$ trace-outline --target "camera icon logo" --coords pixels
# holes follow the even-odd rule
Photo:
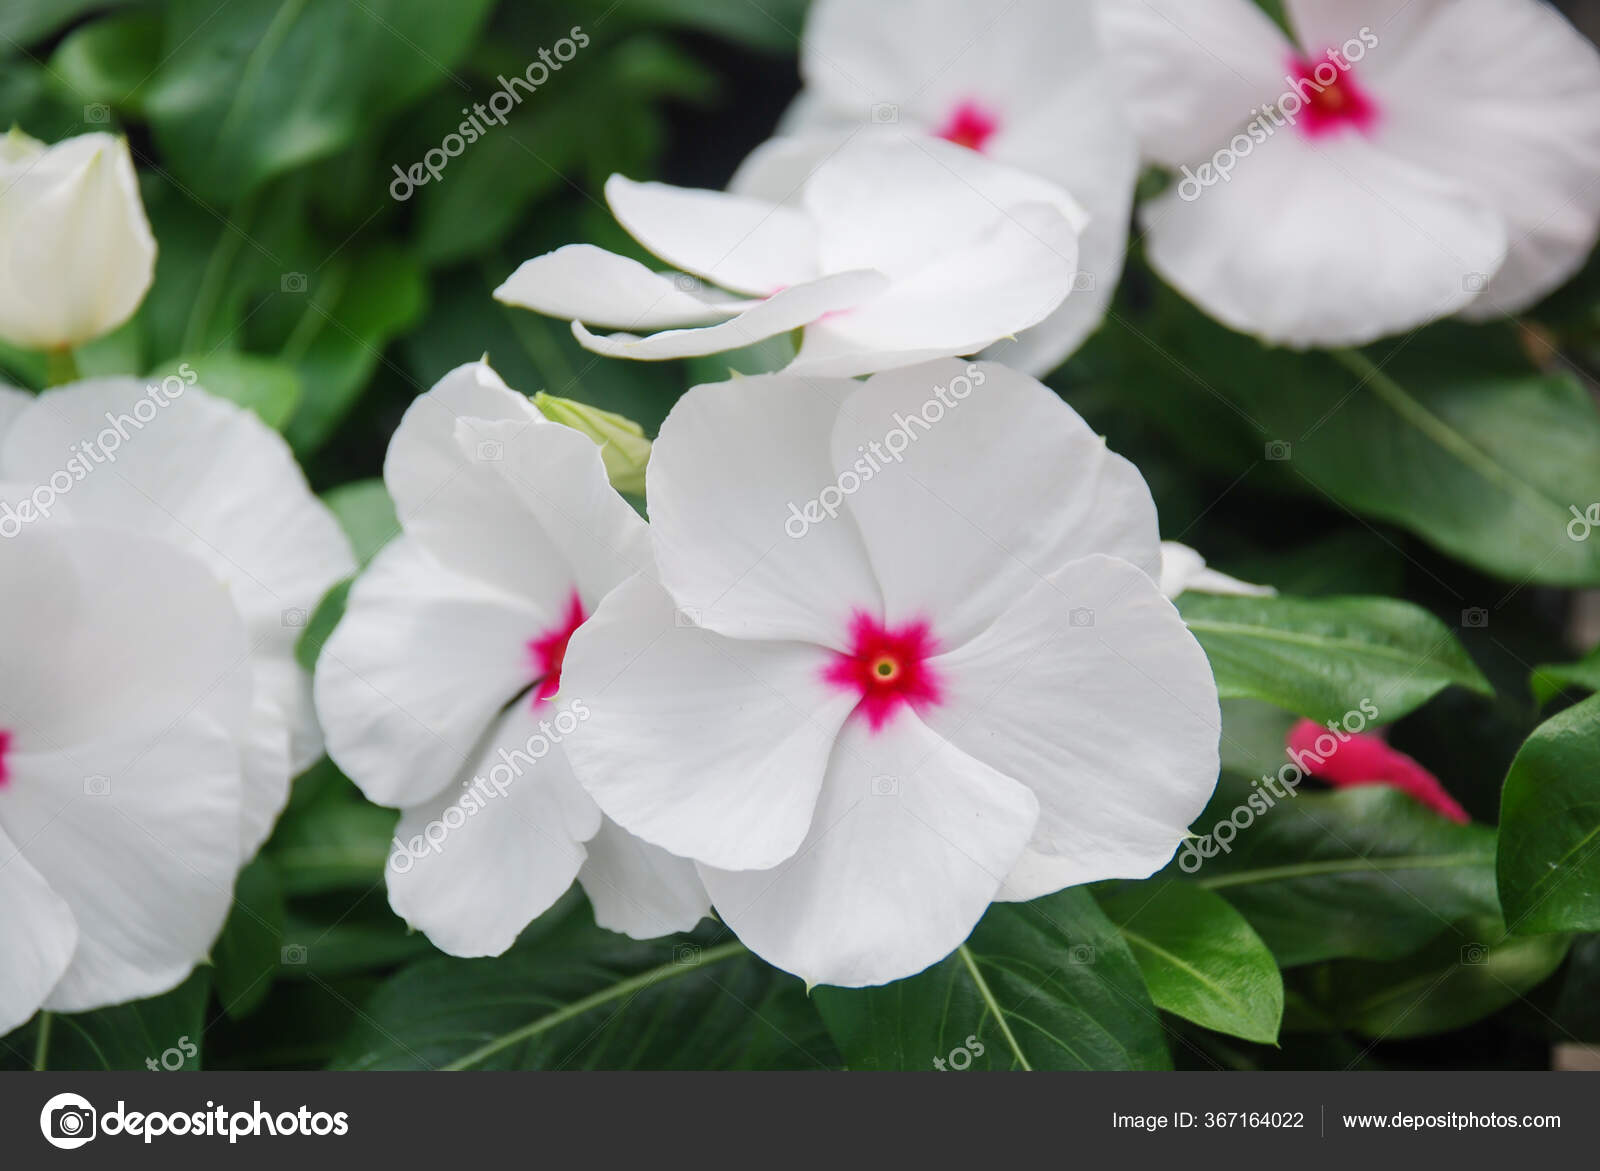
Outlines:
[[[1095,613],[1093,609],[1085,607],[1076,607],[1069,612],[1069,626],[1076,628],[1086,628],[1093,627],[1095,623]]]
[[[306,274],[298,272],[283,273],[280,282],[280,291],[287,294],[301,294],[306,292],[308,287],[308,279]]]
[[[898,796],[900,791],[900,783],[897,777],[885,775],[871,777],[870,786],[870,791],[873,796]]]
[[[672,278],[673,284],[680,291],[692,294],[703,289],[703,283],[693,275],[685,273],[676,273]]]
[[[1093,272],[1079,271],[1073,274],[1072,291],[1083,292],[1095,291],[1096,286],[1096,277]]]
[[[104,124],[110,121],[110,108],[104,103],[90,103],[83,106],[83,121],[88,124]]]
[[[41,1111],[40,1124],[42,1135],[53,1147],[70,1150],[82,1147],[97,1136],[97,1111],[85,1098],[72,1093],[63,1093],[50,1098]]]
[[[282,612],[281,617],[282,625],[287,628],[305,628],[308,621],[308,612],[303,608],[290,608]]]
[[[109,796],[111,792],[111,781],[109,777],[104,775],[93,775],[84,778],[83,790],[85,795],[98,797]]]
[[[302,966],[308,964],[308,950],[306,946],[298,944],[291,944],[282,947],[280,953],[280,961],[285,966]]]
[[[1280,462],[1289,461],[1292,457],[1292,446],[1289,442],[1281,440],[1274,440],[1265,445],[1265,457],[1267,461]]]
[[[870,107],[870,121],[874,124],[897,124],[899,119],[899,106],[891,103],[876,103]]]
[[[1462,280],[1463,291],[1471,293],[1482,293],[1487,287],[1489,280],[1488,274],[1480,272],[1471,272],[1464,274]]]
[[[486,440],[478,443],[476,450],[477,459],[481,462],[498,462],[504,459],[504,446],[500,441]]]
[[[675,625],[680,628],[691,628],[698,627],[701,623],[702,611],[697,607],[682,607],[675,610]]]
[[[1463,627],[1477,629],[1486,628],[1489,624],[1489,614],[1487,610],[1481,607],[1473,607],[1462,611],[1461,621]]]
[[[673,956],[675,964],[686,966],[695,966],[699,964],[701,957],[701,949],[698,945],[690,943],[681,943],[675,946]]]
[[[1489,956],[1489,948],[1481,943],[1473,942],[1462,946],[1460,953],[1460,962],[1464,965],[1476,966],[1485,964]]]
[[[1096,961],[1096,951],[1093,945],[1087,944],[1077,944],[1068,949],[1068,961],[1069,965],[1086,966],[1093,966]]]

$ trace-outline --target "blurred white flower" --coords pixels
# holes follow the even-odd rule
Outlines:
[[[1164,540],[1161,544],[1161,563],[1158,581],[1163,594],[1169,598],[1174,598],[1187,591],[1215,594],[1245,596],[1271,596],[1276,592],[1272,587],[1245,582],[1208,567],[1204,557],[1195,550],[1178,542]]]
[[[323,747],[311,702],[309,678],[294,657],[308,615],[332,586],[356,571],[350,544],[331,514],[313,495],[285,440],[251,412],[173,376],[154,386],[126,377],[87,380],[46,391],[37,398],[0,387],[0,535],[84,521],[153,536],[199,559],[224,585],[250,636],[246,662],[252,676],[251,716],[245,745],[243,850],[247,858],[264,842],[287,798],[289,779],[319,759]]]
[[[0,142],[0,339],[20,347],[43,350],[73,347],[117,328],[136,311],[152,281],[156,247],[142,204],[127,140],[103,133],[85,134],[48,147],[15,129]]]
[[[1168,281],[1223,323],[1269,341],[1299,347],[1363,344],[1456,312],[1480,319],[1522,310],[1581,267],[1600,230],[1600,53],[1544,0],[1285,0],[1292,41],[1250,0],[1101,0],[1102,29],[1146,154],[1182,177],[1140,211],[1152,264]]]
[[[391,441],[384,476],[405,532],[382,551],[352,588],[345,614],[318,660],[314,690],[332,758],[372,801],[403,810],[386,878],[394,911],[451,955],[498,955],[578,878],[601,925],[642,938],[691,928],[708,907],[693,865],[644,844],[607,821],[572,777],[566,752],[590,733],[583,695],[562,684],[568,639],[609,592],[636,572],[652,570],[646,525],[608,483],[600,447],[584,433],[550,421],[481,362],[458,367],[412,404]]]
[[[0,920],[0,1035],[22,1024],[39,1008],[75,1013],[156,995],[176,987],[207,954],[226,917],[241,860],[242,781],[239,743],[247,734],[251,697],[247,634],[225,589],[200,561],[152,537],[89,524],[39,525],[0,541],[0,574],[6,603],[0,614]]]
[[[811,983],[869,986],[911,975],[956,949],[994,898],[1027,897],[1098,879],[1146,877],[1168,861],[1217,782],[1220,721],[1216,687],[1205,655],[1155,581],[1161,562],[1154,505],[1143,479],[1048,388],[999,364],[944,361],[878,374],[865,382],[769,375],[691,389],[663,424],[647,475],[659,583],[641,574],[615,589],[572,640],[564,678],[592,709],[586,730],[568,749],[578,777],[607,815],[645,840],[696,861],[718,914],[755,953]],[[792,502],[817,499],[826,485],[838,489],[838,516],[798,533],[789,527]],[[1050,867],[1049,886],[1020,895],[1039,859]]]
[[[1030,0],[992,6],[961,0],[820,0],[810,9],[802,41],[801,68],[806,87],[780,123],[780,137],[761,146],[740,166],[729,191],[783,203],[797,199],[805,177],[864,124],[909,135],[932,134],[982,153],[990,159],[1041,175],[1070,192],[1087,213],[1072,294],[1051,316],[984,354],[1032,374],[1045,374],[1076,348],[1102,321],[1122,271],[1138,160],[1137,145],[1111,83],[1090,3]]]
[[[684,271],[672,276],[590,245],[572,245],[526,262],[494,293],[501,302],[572,320],[574,334],[589,350],[616,357],[655,360],[722,352],[802,328],[805,333],[791,372],[848,377],[943,356],[969,354],[1044,320],[1071,293],[1078,266],[1078,234],[1087,217],[1071,196],[1051,182],[936,138],[912,138],[892,132],[862,135],[834,152],[806,176],[792,202],[634,181],[615,175],[606,184],[607,201],[618,220],[648,251]],[[589,326],[660,333],[597,336]]]

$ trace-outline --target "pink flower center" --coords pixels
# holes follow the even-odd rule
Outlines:
[[[942,684],[929,660],[938,648],[926,621],[915,620],[893,629],[859,609],[851,619],[849,652],[836,652],[823,671],[827,683],[859,696],[855,713],[864,716],[873,732],[880,730],[904,704],[920,712],[942,700]]]
[[[566,612],[558,624],[545,633],[529,641],[528,648],[533,661],[535,684],[533,699],[534,704],[548,699],[558,692],[567,648],[571,637],[588,617],[578,592],[574,590],[569,600]]]
[[[986,144],[1000,126],[1000,118],[978,103],[969,99],[961,102],[952,110],[942,127],[936,132],[937,136],[973,150],[983,152]]]
[[[8,731],[0,729],[0,787],[3,787],[8,780],[10,775],[6,757],[11,744],[12,734]]]
[[[1372,129],[1379,116],[1378,105],[1358,83],[1351,68],[1342,68],[1331,59],[1312,60],[1294,56],[1288,64],[1294,83],[1293,90],[1305,103],[1295,117],[1295,125],[1306,138],[1316,139],[1352,129],[1365,133]]]

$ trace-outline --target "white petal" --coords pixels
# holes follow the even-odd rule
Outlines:
[[[1146,877],[1167,862],[1212,793],[1219,771],[1220,712],[1215,683],[1205,654],[1152,579],[1127,563],[1097,555],[1068,565],[1040,584],[972,643],[932,661],[946,685],[945,702],[926,711],[927,724],[959,749],[1029,787],[1039,800],[1040,818],[1030,846],[1039,853],[1072,861],[1056,873],[1062,886],[1105,879]]]
[[[1100,28],[1128,113],[1148,157],[1173,167],[1209,156],[1249,122],[1255,109],[1274,101],[1284,90],[1293,50],[1287,38],[1251,0],[1100,0]]]
[[[591,333],[580,321],[573,321],[573,335],[590,351],[614,357],[653,361],[707,354],[740,348],[812,323],[826,314],[849,309],[881,293],[887,285],[886,277],[876,271],[858,270],[835,273],[779,291],[721,323],[700,328],[669,330],[641,338],[626,332],[603,337]]]
[[[1309,144],[1287,126],[1237,160],[1229,180],[1200,190],[1186,203],[1179,183],[1143,209],[1150,261],[1165,279],[1223,323],[1271,342],[1298,347],[1361,345],[1457,311],[1475,296],[1472,274],[1493,273],[1506,244],[1503,219],[1477,191],[1387,153],[1355,132]]]
[[[1339,49],[1352,39],[1359,39],[1363,28],[1378,40],[1372,52],[1358,63],[1362,77],[1404,73],[1415,67],[1408,54],[1420,30],[1436,22],[1447,12],[1452,23],[1465,17],[1454,0],[1316,0],[1285,0],[1285,10],[1296,40],[1308,57],[1321,58],[1328,49]]]
[[[1162,541],[1161,546],[1161,567],[1159,577],[1159,586],[1163,595],[1173,599],[1187,590],[1213,594],[1252,596],[1270,596],[1277,593],[1272,587],[1248,583],[1208,568],[1204,558],[1195,550],[1178,542]]]
[[[19,414],[34,401],[35,396],[28,392],[0,383],[0,443],[2,443],[6,432]]]
[[[609,485],[599,448],[583,435],[545,419],[526,397],[509,389],[487,365],[477,361],[451,371],[409,407],[390,445],[384,476],[407,536],[424,546],[447,568],[524,599],[554,624],[565,611],[575,588],[591,608],[612,585],[649,564],[646,525]]]
[[[566,747],[580,781],[610,818],[636,835],[675,854],[732,867],[771,866],[791,855],[804,837],[833,741],[857,697],[831,689],[823,679],[828,652],[803,643],[728,639],[679,622],[671,599],[647,579],[637,578],[616,590],[572,639],[563,674],[561,700],[586,704],[592,714]]]
[[[92,464],[88,456],[79,456],[91,469],[65,496],[75,517],[157,535],[198,556],[227,585],[249,629],[257,661],[276,661],[283,669],[268,676],[282,685],[272,697],[289,719],[294,767],[304,769],[321,754],[302,673],[295,666],[294,651],[304,620],[331,587],[357,568],[349,543],[331,513],[314,497],[285,440],[251,412],[170,378],[157,396],[137,378],[87,380],[43,394],[8,430],[0,454],[4,477],[45,484],[77,446],[88,441],[113,450],[114,462]]]
[[[272,687],[258,680],[254,695],[254,704],[246,732],[239,744],[244,782],[241,806],[241,842],[243,859],[252,858],[268,838],[288,799],[291,780],[298,770],[291,764],[288,719],[272,697]]]
[[[676,267],[729,289],[763,296],[819,277],[816,227],[805,214],[761,200],[720,192],[680,188],[661,183],[637,183],[615,174],[606,182],[606,199],[619,223],[652,253]]]
[[[663,424],[646,474],[655,552],[663,581],[695,623],[741,638],[798,638],[844,649],[852,611],[879,609],[880,593],[855,524],[845,512],[816,524],[797,519],[836,479],[829,441],[840,405],[856,388],[850,381],[770,375],[696,387],[681,398]],[[839,511],[830,494],[824,501]]]
[[[77,943],[77,927],[69,906],[19,853],[14,843],[0,830],[0,937],[8,941],[0,953],[0,1037],[25,1023],[39,1009],[68,966]]]
[[[819,166],[850,139],[857,127],[831,119],[819,108],[814,110],[819,122],[812,123],[810,110],[792,134],[768,139],[742,160],[728,186],[730,192],[792,207],[800,207],[805,187]]]
[[[522,599],[448,571],[407,536],[389,543],[352,587],[344,616],[319,657],[315,680],[316,706],[324,727],[330,756],[370,799],[384,805],[407,806],[421,803],[449,785],[502,708],[535,678],[527,644],[545,631],[549,619]]]
[[[207,954],[229,911],[239,855],[241,784],[238,753],[232,735],[207,716],[194,713],[151,736],[75,746],[68,751],[9,755],[13,774],[0,798],[0,827],[71,909],[80,933],[71,964],[45,1003],[52,1011],[77,1012],[156,995],[176,987]]]
[[[710,912],[710,901],[694,863],[671,854],[627,832],[608,819],[603,819],[599,833],[587,843],[588,857],[577,877],[591,900],[598,925],[642,940],[691,929]]]
[[[245,631],[227,591],[198,560],[148,536],[88,525],[43,525],[0,543],[0,581],[5,581],[6,603],[0,614],[0,721],[26,751],[60,750],[164,727],[198,709],[242,735],[247,721],[253,685]]]
[[[1375,78],[1372,86],[1383,108],[1376,141],[1407,160],[1450,176],[1490,202],[1508,222],[1508,249],[1504,265],[1480,270],[1494,275],[1485,293],[1466,308],[1466,316],[1479,319],[1520,311],[1573,275],[1589,255],[1600,229],[1600,53],[1551,5],[1525,0],[1464,0],[1450,5],[1433,5],[1433,16],[1414,30],[1410,42],[1400,42],[1384,29],[1370,59],[1377,68],[1392,52],[1404,63]]]
[[[996,228],[1015,217],[1018,209],[1035,203],[1053,208],[1075,233],[1087,222],[1087,215],[1070,194],[1044,178],[993,162],[975,152],[938,138],[907,135],[881,129],[860,131],[820,164],[803,191],[802,202],[820,228],[823,269],[832,272],[856,268],[879,270],[897,281],[915,276],[945,255],[994,237]],[[1053,237],[1042,240],[1046,249],[1055,245]],[[1030,220],[1025,226],[1036,233],[1039,227]]]
[[[726,871],[702,866],[702,874],[719,915],[757,956],[812,983],[855,987],[881,984],[912,975],[947,955],[964,941],[1022,852],[1040,810],[1028,789],[949,746],[906,710],[874,734],[862,720],[851,720],[838,740],[807,839],[793,859],[771,870]]]
[[[719,299],[696,296],[697,281],[654,272],[638,262],[587,244],[569,245],[525,262],[493,292],[495,298],[503,303],[560,318],[587,322],[593,325],[619,329],[663,328],[708,324],[724,320],[746,304],[726,298]]]
[[[1077,272],[1077,228],[1058,209],[1042,204],[1016,205],[982,237],[936,256],[931,262],[907,274],[869,302],[809,327],[790,371],[797,374],[843,377],[895,368],[938,357],[972,353],[1040,322],[1054,312],[1071,293]]]
[[[950,649],[977,634],[1045,576],[1068,562],[1099,551],[1123,557],[1154,575],[1160,570],[1156,509],[1141,475],[1130,462],[1112,453],[1079,416],[1046,386],[997,364],[947,361],[876,375],[853,394],[842,409],[832,438],[835,466],[844,469],[874,453],[904,452],[898,461],[878,456],[879,470],[847,499],[847,510],[859,525],[884,595],[886,621],[930,620],[941,644]]]
[[[522,930],[568,889],[586,858],[583,842],[599,830],[600,814],[575,781],[556,732],[554,741],[539,728],[539,721],[556,719],[556,705],[523,700],[508,710],[469,771],[427,803],[407,809],[399,821],[387,874],[390,903],[394,911],[446,953],[459,956],[494,956],[510,947]]]

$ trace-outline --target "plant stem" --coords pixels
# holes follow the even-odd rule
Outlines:
[[[65,346],[47,351],[46,381],[48,386],[53,387],[76,381],[79,377],[79,371],[71,348]]]
[[[39,1014],[33,1069],[40,1072],[45,1071],[47,1066],[47,1060],[53,1021],[53,1013],[45,1011]]]

